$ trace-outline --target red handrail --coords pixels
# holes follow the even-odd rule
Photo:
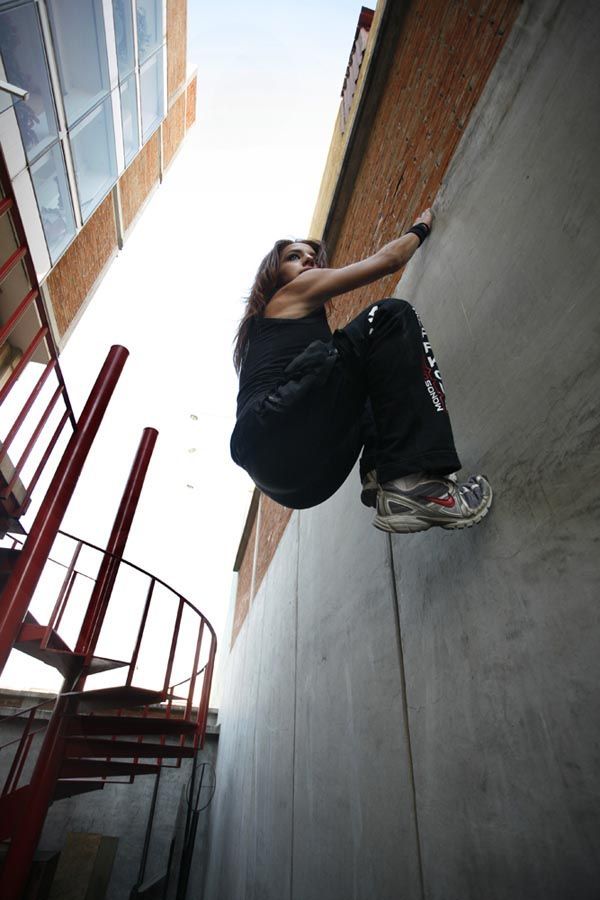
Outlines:
[[[4,325],[0,330],[0,344],[3,344],[22,316],[34,301],[38,298],[39,294],[37,289],[33,287],[27,294],[8,319]]]
[[[29,361],[30,361],[41,342],[48,335],[48,330],[47,326],[42,326],[38,331],[12,371],[8,379],[0,391],[0,405],[4,402],[16,383]]]
[[[60,393],[53,396],[55,404],[61,396],[65,407],[65,412],[46,445],[45,429],[51,410],[46,409],[33,429],[33,437],[28,444],[25,456],[10,477],[10,485],[6,485],[6,476],[2,480],[4,489],[0,498],[0,518],[19,518],[28,508],[34,490],[43,470],[48,463],[62,431],[69,420],[74,430],[77,424],[58,362],[58,351],[45,310],[18,205],[14,200],[11,182],[4,158],[0,152],[0,186],[5,197],[0,201],[0,215],[8,214],[15,235],[16,248],[6,260],[0,261],[0,283],[18,266],[22,267],[29,282],[27,292],[0,327],[0,345],[4,344],[27,312],[33,306],[38,327],[34,337],[22,348],[22,355],[0,391],[0,405],[4,402],[40,347],[44,346],[44,357],[50,356],[44,372],[18,414],[0,450],[0,461],[4,459],[17,434],[29,416],[33,416],[32,407],[43,385],[51,372],[55,373]],[[20,497],[21,491],[13,493],[26,458],[41,440],[45,445],[40,461],[29,483],[21,485],[25,495]]]
[[[47,405],[42,415],[27,444],[14,468],[14,472],[7,484],[6,488],[0,493],[0,497],[5,498],[9,496],[18,480],[19,476],[55,406],[63,393],[63,387],[59,384]]]
[[[0,268],[0,283],[4,280],[16,265],[24,258],[28,251],[27,246],[19,246],[16,251],[12,254]]]
[[[11,444],[22,425],[26,417],[42,389],[48,377],[57,365],[57,360],[51,359],[46,365],[42,374],[36,383],[28,398],[3,442],[0,451],[0,461],[4,458]]]

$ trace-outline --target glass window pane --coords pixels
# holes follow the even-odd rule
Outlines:
[[[121,99],[121,111],[124,149],[125,163],[128,164],[139,148],[139,141],[138,118],[135,76],[131,75],[120,87]]]
[[[120,81],[133,71],[134,63],[133,21],[131,0],[112,0],[119,76]]]
[[[45,155],[31,166],[30,171],[46,238],[52,262],[54,263],[75,235],[75,223],[63,156],[60,143],[56,143]]]
[[[157,53],[140,69],[140,84],[143,142],[151,135],[163,118],[164,112],[163,67],[163,55],[162,49]]]
[[[116,181],[117,173],[112,116],[112,106],[110,96],[70,132],[70,139],[80,203],[83,221],[87,220],[93,211]]]
[[[162,0],[136,0],[136,10],[139,64],[143,63],[162,43]]]
[[[53,101],[37,12],[34,3],[0,12],[0,50],[7,80],[30,92],[27,101],[14,101],[14,106],[27,156],[29,161],[40,155],[56,138],[58,133]]]
[[[109,91],[109,82],[106,43],[101,0],[48,0],[54,43],[58,63],[68,125],[73,124],[95,105],[100,98]]]

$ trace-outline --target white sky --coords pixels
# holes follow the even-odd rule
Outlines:
[[[165,580],[199,607],[220,634],[228,611],[233,564],[253,486],[245,474],[230,461],[228,443],[234,420],[237,385],[231,359],[233,336],[258,263],[277,238],[307,236],[338,106],[343,79],[362,3],[351,0],[256,1],[230,0],[225,4],[188,0],[188,60],[198,66],[197,120],[167,174],[107,274],[62,354],[61,362],[73,406],[78,415],[111,344],[124,344],[131,354],[62,527],[99,545],[106,542],[143,426],[155,426],[160,433],[125,556]],[[21,687],[50,687],[46,677],[43,682]]]

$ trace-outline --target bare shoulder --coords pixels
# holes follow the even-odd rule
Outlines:
[[[267,305],[264,312],[265,318],[285,318],[290,319],[301,318],[307,315],[323,303],[319,302],[315,303],[314,299],[305,293],[292,289],[292,283],[281,288],[276,292]]]

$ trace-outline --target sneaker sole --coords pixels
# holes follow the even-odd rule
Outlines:
[[[399,515],[382,516],[376,515],[372,524],[380,530],[392,533],[414,533],[427,530],[433,527],[440,527],[446,530],[457,530],[471,527],[482,521],[489,511],[493,498],[493,492],[486,478],[490,493],[486,504],[474,517],[459,519],[452,521],[436,521],[428,519],[420,519],[413,515],[403,516]]]
[[[435,524],[429,521],[418,520],[413,517],[391,516],[383,516],[376,515],[372,524],[380,530],[392,533],[414,533],[427,530]]]

